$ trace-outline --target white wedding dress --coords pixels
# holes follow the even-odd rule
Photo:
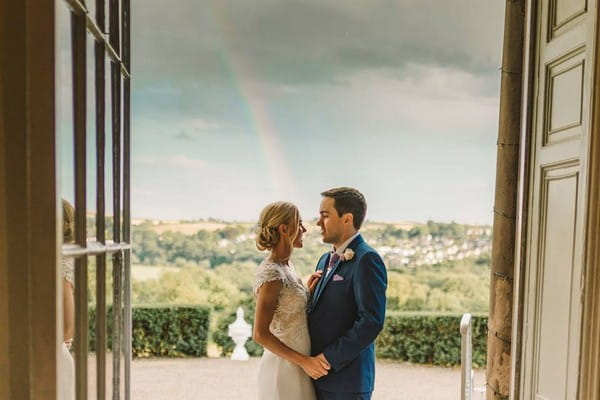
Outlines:
[[[59,385],[60,385],[62,394],[60,400],[75,400],[75,369],[73,357],[70,353],[68,345],[63,341],[62,346],[59,364],[61,371]],[[71,257],[67,259],[63,258],[62,265],[62,275],[65,280],[74,286],[74,261]]]
[[[267,282],[278,280],[282,281],[283,286],[279,296],[279,301],[270,326],[270,331],[283,343],[292,349],[304,355],[309,355],[311,346],[307,322],[307,304],[309,292],[302,282],[291,263],[286,265],[266,260],[259,267],[255,287],[255,295],[260,286]],[[316,397],[311,379],[300,367],[265,349],[259,364],[258,379],[258,400],[315,400]]]

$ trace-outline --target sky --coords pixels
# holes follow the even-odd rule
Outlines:
[[[169,219],[219,218],[229,220],[256,220],[263,205],[276,200],[290,200],[299,206],[304,218],[317,217],[321,191],[337,186],[353,186],[365,193],[368,204],[367,219],[377,221],[455,221],[465,223],[491,223],[494,187],[504,0],[399,0],[393,1],[367,0],[176,0],[132,0],[132,213],[134,217]]]

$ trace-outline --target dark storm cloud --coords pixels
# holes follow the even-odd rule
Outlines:
[[[194,140],[191,135],[185,132],[180,132],[180,133],[175,136],[175,137],[177,140],[186,141],[190,141]]]
[[[139,82],[166,76],[173,80],[192,81],[202,79],[204,85],[217,85],[231,78],[231,63],[245,74],[253,74],[252,78],[276,84],[293,85],[339,83],[340,76],[366,69],[379,69],[401,75],[408,64],[413,63],[463,70],[476,75],[489,75],[495,71],[500,62],[502,19],[504,2],[497,0],[426,0],[380,1],[246,0],[179,0],[171,3],[161,0],[136,0],[134,4],[133,28],[134,42],[134,70]]]

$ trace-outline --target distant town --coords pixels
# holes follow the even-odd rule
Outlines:
[[[406,222],[397,222],[391,223],[367,221],[362,230],[364,236],[369,242],[384,258],[389,268],[413,268],[425,265],[433,265],[455,260],[480,259],[482,264],[488,264],[491,247],[492,228],[488,225],[466,225],[455,223],[440,223],[430,221],[426,223]],[[253,222],[233,222],[214,219],[187,221],[173,221],[136,219],[132,221],[135,231],[151,231],[158,235],[158,239],[167,232],[184,236],[196,235],[200,230],[214,235],[215,244],[219,248],[233,251],[245,242],[254,243]],[[305,242],[308,247],[324,247],[321,241],[316,221],[308,221],[309,231],[306,236]]]
[[[411,266],[432,265],[451,260],[461,260],[469,258],[479,258],[491,252],[491,227],[480,227],[478,228],[468,228],[465,237],[461,239],[455,239],[444,237],[434,237],[430,233],[422,237],[416,237],[412,239],[403,239],[399,240],[393,245],[380,245],[376,242],[374,246],[382,256],[395,264],[399,264],[403,266]]]

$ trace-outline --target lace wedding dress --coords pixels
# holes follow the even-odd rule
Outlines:
[[[74,360],[69,350],[70,340],[68,345],[67,342],[63,342],[61,350],[61,357],[59,365],[61,366],[61,378],[59,382],[62,389],[61,391],[62,395],[60,400],[75,400],[75,371]],[[74,261],[71,257],[67,259],[63,258],[62,265],[62,275],[64,280],[65,280],[73,286],[74,284]]]
[[[294,268],[292,264],[285,265],[266,260],[259,267],[254,290],[256,294],[260,286],[267,282],[278,280],[282,281],[283,286],[279,296],[279,302],[270,325],[270,331],[283,343],[292,349],[302,354],[309,355],[311,346],[307,323],[307,311],[308,292]],[[316,396],[310,377],[298,366],[265,349],[259,365],[258,378],[258,400],[315,400]]]

